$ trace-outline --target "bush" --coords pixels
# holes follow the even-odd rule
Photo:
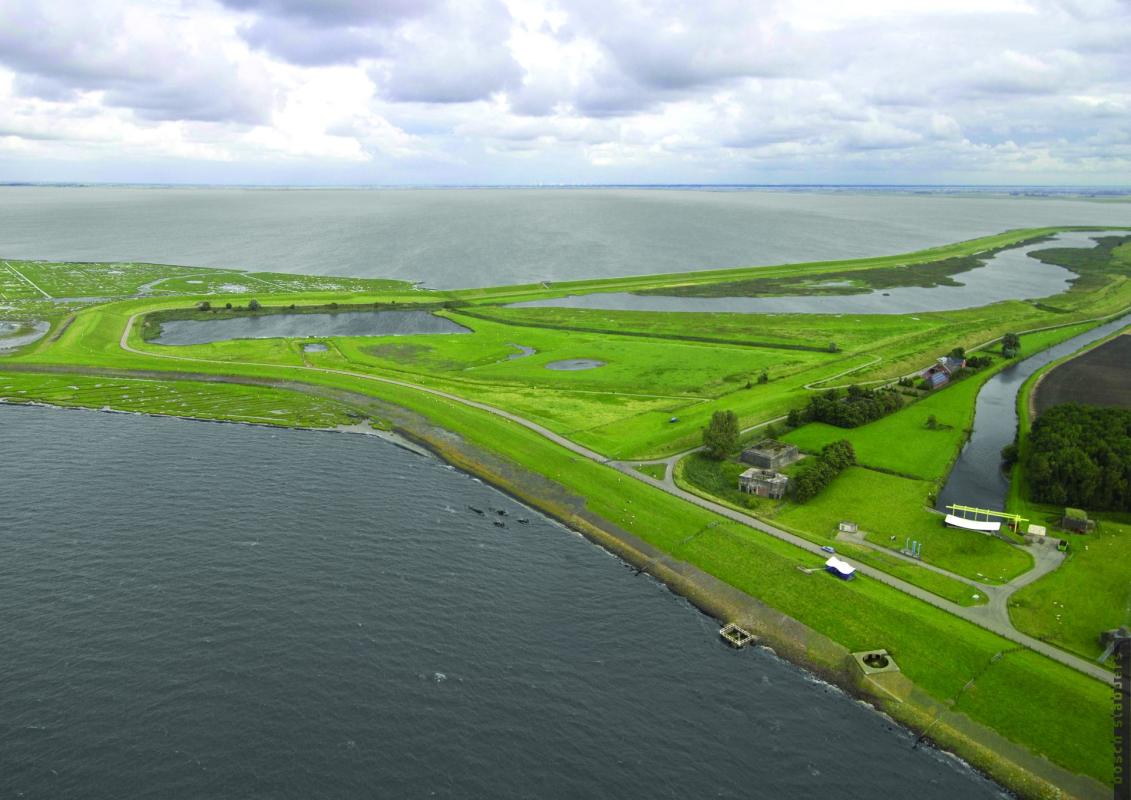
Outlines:
[[[256,299],[252,298],[248,303],[248,309],[251,311],[257,311],[261,308],[260,304]]]
[[[843,399],[835,389],[812,397],[806,409],[806,418],[844,428],[855,427],[878,419],[903,407],[903,399],[890,387],[874,390],[853,385],[849,387]]]
[[[819,455],[807,460],[795,474],[790,482],[790,490],[792,498],[799,503],[807,502],[821,492],[844,469],[856,463],[855,451],[848,440],[839,440],[824,447]]]
[[[199,311],[206,312],[211,310],[211,303],[206,300],[198,303],[197,308]]]

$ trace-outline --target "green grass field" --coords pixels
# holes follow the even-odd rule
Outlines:
[[[1000,540],[977,533],[943,527],[942,516],[927,509],[927,496],[932,487],[930,483],[878,472],[860,467],[851,467],[843,472],[825,491],[805,504],[787,503],[771,519],[793,529],[831,537],[842,520],[854,521],[867,535],[868,541],[881,547],[899,550],[909,538],[923,543],[922,554],[924,561],[970,579],[993,583],[1004,582],[1029,569],[1033,562],[1027,553]]]
[[[858,261],[432,294],[398,283],[159,267],[153,291],[188,295],[125,300],[54,314],[52,334],[0,360],[0,379],[18,399],[143,411],[291,424],[347,417],[346,406],[298,392],[210,383],[3,373],[4,363],[202,373],[300,382],[328,395],[344,390],[414,411],[511,464],[516,474],[536,474],[561,486],[558,513],[566,518],[583,508],[775,607],[853,650],[885,646],[916,685],[940,701],[952,700],[978,674],[976,685],[963,693],[958,709],[1058,764],[1111,783],[1109,691],[1102,683],[1035,653],[1014,652],[1012,643],[876,581],[843,582],[796,569],[819,565],[818,557],[693,505],[610,468],[578,456],[524,427],[455,401],[372,379],[391,378],[485,402],[529,418],[609,456],[627,458],[674,453],[699,444],[700,429],[715,409],[734,409],[744,425],[767,421],[805,403],[810,385],[892,377],[921,366],[956,345],[971,347],[1008,331],[1084,321],[1131,305],[1131,283],[1119,274],[1038,304],[1015,301],[961,312],[876,318],[718,315],[716,342],[696,341],[715,315],[572,314],[559,309],[505,309],[487,304],[580,291],[614,291],[789,274],[815,277],[835,270],[883,268],[965,255],[1034,235],[1034,231],[1016,231],[921,253]],[[768,509],[783,526],[826,541],[842,518],[856,521],[879,547],[898,547],[907,536],[922,541],[925,560],[965,578],[1004,581],[1028,568],[1029,555],[998,540],[946,528],[925,508],[928,492],[953,453],[972,408],[975,378],[848,435],[837,428],[835,438],[859,437],[858,453],[865,464],[918,476],[913,478],[851,467],[813,502]],[[474,304],[490,321],[452,313],[475,331],[468,335],[328,339],[327,353],[302,353],[302,339],[228,342],[183,348],[146,344],[134,327],[127,343],[145,354],[124,351],[119,342],[132,315],[191,305],[198,298],[241,304],[260,293],[279,304],[373,303],[422,297]],[[143,269],[111,276],[87,265],[39,265],[26,277],[59,297],[120,296],[151,275]],[[854,545],[851,555],[957,602],[974,602],[965,583]],[[18,273],[0,269],[0,290],[13,318],[47,302]],[[607,365],[584,372],[554,372],[546,363],[569,358],[597,358]],[[1099,562],[1085,557],[1064,578],[1073,588],[1089,580]],[[1026,352],[1072,334],[1063,329],[1022,336]],[[932,410],[950,432],[927,431],[922,422]],[[816,448],[826,431],[801,429],[795,433]],[[730,473],[697,478],[721,491]],[[516,359],[517,344],[534,348],[536,354]],[[926,442],[931,452],[894,452]],[[904,448],[883,447],[884,440],[898,440]],[[839,352],[820,350],[836,340]],[[1081,609],[1071,619],[1092,619]],[[1104,604],[1118,599],[1106,589]]]
[[[1101,517],[1098,530],[1094,534],[1079,535],[1058,531],[1053,534],[1070,542],[1069,554],[1064,564],[1053,573],[1020,590],[1011,598],[1010,615],[1018,629],[1091,659],[1098,657],[1101,652],[1098,639],[1100,632],[1131,624],[1131,518]]]

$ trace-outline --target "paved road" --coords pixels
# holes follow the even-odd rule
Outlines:
[[[345,370],[295,365],[282,365],[260,362],[229,362],[145,351],[132,347],[127,340],[140,313],[130,317],[120,339],[121,349],[150,358],[159,358],[190,363],[210,363],[236,368],[240,366],[262,366],[277,370],[333,374],[411,389],[501,417],[537,433],[552,442],[578,455],[597,463],[608,465],[624,474],[719,515],[784,541],[813,554],[824,555],[819,546],[796,535],[662,481],[656,480],[637,471],[630,464],[613,462],[605,456],[518,415],[481,402],[471,400],[434,388],[418,385],[407,381]],[[860,564],[856,567],[859,573],[973,623],[1097,679],[1108,682],[1112,673],[1105,667],[1070,654],[1039,640],[1020,633],[1010,625],[978,613],[975,609],[960,606],[875,568]]]

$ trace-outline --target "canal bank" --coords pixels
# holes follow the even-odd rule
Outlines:
[[[972,432],[958,456],[939,495],[936,508],[944,512],[947,505],[956,504],[1004,511],[1011,481],[1002,471],[1001,450],[1015,440],[1019,424],[1017,401],[1022,387],[1030,377],[1052,364],[1073,354],[1083,347],[1110,337],[1131,323],[1131,314],[1123,314],[1117,318],[1003,368],[988,380],[978,392]]]

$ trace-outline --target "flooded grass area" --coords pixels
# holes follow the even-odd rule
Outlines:
[[[160,333],[151,340],[157,344],[178,346],[202,344],[239,339],[263,339],[320,336],[395,336],[426,334],[457,334],[470,333],[468,329],[446,318],[422,310],[345,311],[334,313],[288,313],[250,314],[214,319],[174,319],[162,321]]]
[[[605,366],[606,362],[593,359],[569,359],[551,362],[544,365],[546,369],[558,371],[580,371],[593,369]]]

